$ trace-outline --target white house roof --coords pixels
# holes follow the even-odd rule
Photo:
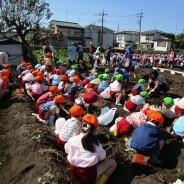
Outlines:
[[[101,31],[101,26],[97,26],[97,25],[90,24],[90,25],[84,27],[87,28],[92,28],[92,29],[97,31]],[[112,33],[116,32],[115,31],[105,27],[103,27],[104,32]]]
[[[71,22],[59,21],[53,20],[49,23],[52,24],[54,24],[58,26],[67,27],[77,28],[84,29],[84,28],[77,23]]]

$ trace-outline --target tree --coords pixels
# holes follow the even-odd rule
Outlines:
[[[177,35],[176,34],[175,47],[178,49],[184,49],[184,32],[182,33],[181,33]]]
[[[46,20],[50,18],[52,14],[49,8],[49,4],[47,2],[46,4],[44,0],[4,0],[2,3],[0,14],[0,18],[1,22],[0,31],[1,35],[5,38],[12,39],[19,38],[23,47],[24,59],[27,60],[29,59],[28,56],[31,52],[29,48],[30,43],[34,41],[44,24]],[[30,37],[31,34],[31,39]]]

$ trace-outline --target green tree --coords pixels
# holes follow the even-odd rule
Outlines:
[[[184,32],[182,33],[181,33],[177,35],[176,34],[175,47],[177,49],[184,49]]]
[[[17,38],[19,39],[21,43],[23,48],[24,58],[26,60],[31,59],[27,56],[30,56],[31,52],[29,48],[30,44],[36,39],[38,34],[43,26],[46,20],[50,18],[52,14],[49,8],[49,4],[47,3],[43,0],[3,0],[0,13],[0,22],[1,20],[0,32],[3,37],[7,39],[13,39]]]

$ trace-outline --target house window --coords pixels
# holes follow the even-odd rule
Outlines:
[[[157,47],[166,47],[166,42],[157,42]]]
[[[118,36],[117,39],[118,41],[122,41],[122,36]]]
[[[81,34],[81,32],[79,31],[74,31],[73,34],[74,35],[80,36]]]
[[[80,36],[81,34],[81,32],[79,31],[73,31],[69,30],[68,33],[68,35],[75,36]]]
[[[153,36],[149,35],[146,35],[145,41],[146,40],[154,41],[153,40],[154,36],[152,35]]]

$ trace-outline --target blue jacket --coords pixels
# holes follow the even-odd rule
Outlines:
[[[138,150],[152,154],[158,152],[160,150],[160,146],[159,141],[163,139],[164,139],[164,135],[160,128],[156,126],[146,123],[144,123],[139,127],[134,130],[131,141],[131,147],[136,150]]]
[[[60,77],[61,79],[61,75],[59,74],[55,74],[53,80],[52,81],[52,85],[58,85],[61,81]]]

